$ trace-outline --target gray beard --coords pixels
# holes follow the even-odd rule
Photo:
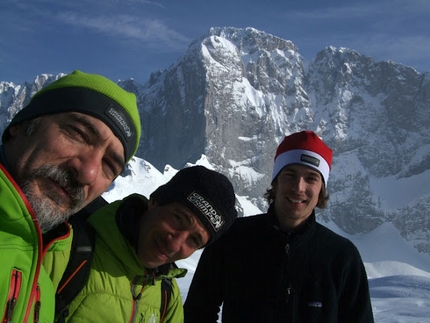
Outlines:
[[[68,211],[61,211],[54,207],[52,201],[47,201],[46,199],[42,199],[26,192],[24,192],[27,198],[35,213],[37,221],[43,233],[55,227],[64,221],[66,221],[72,214],[77,212],[78,210],[76,212],[72,210]]]
[[[37,220],[42,231],[45,232],[65,221],[73,214],[82,209],[84,202],[84,191],[82,186],[75,179],[73,174],[66,170],[61,169],[56,166],[50,166],[44,165],[33,171],[31,176],[25,179],[20,186],[27,198],[35,213]],[[62,204],[62,198],[54,193],[50,194],[56,200],[52,200],[49,198],[42,198],[33,192],[31,184],[33,179],[42,177],[50,178],[61,186],[65,188],[70,192],[72,200],[71,207],[66,210],[62,210],[57,207],[57,203]]]

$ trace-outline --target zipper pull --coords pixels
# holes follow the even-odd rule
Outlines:
[[[288,287],[286,291],[286,303],[288,303],[291,295],[291,287]]]
[[[22,273],[18,270],[14,268],[12,271],[11,275],[10,290],[9,288],[8,300],[6,304],[6,310],[2,322],[7,323],[11,323],[15,308],[17,303],[18,297],[20,293],[22,280]]]
[[[40,310],[41,306],[41,300],[40,302],[41,296],[40,288],[39,283],[36,288],[36,301],[34,307],[34,323],[39,323]]]
[[[13,314],[17,301],[16,297],[12,298],[7,302],[7,307],[6,311],[5,320],[6,323],[10,323],[12,322],[12,318]]]
[[[290,246],[288,242],[285,246],[285,250],[287,257],[289,254],[289,252]]]
[[[39,323],[39,317],[40,313],[41,303],[42,302],[38,301],[35,303],[34,312],[34,321],[35,323]]]

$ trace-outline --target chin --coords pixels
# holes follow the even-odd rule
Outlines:
[[[152,269],[156,268],[162,265],[162,263],[158,264],[151,263],[144,265],[145,268]]]

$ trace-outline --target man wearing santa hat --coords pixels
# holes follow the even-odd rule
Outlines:
[[[208,323],[217,322],[221,304],[222,306],[222,323],[236,322],[307,322],[374,322],[366,272],[360,254],[352,242],[316,222],[315,208],[325,208],[328,200],[327,185],[332,163],[332,151],[314,132],[306,130],[286,136],[277,149],[270,188],[265,195],[269,205],[268,213],[249,217],[238,218],[228,232],[216,242],[204,250],[198,265],[185,302],[185,323],[203,322]]]

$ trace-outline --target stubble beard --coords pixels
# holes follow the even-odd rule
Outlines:
[[[26,196],[35,213],[38,222],[40,227],[43,232],[47,231],[67,220],[73,214],[79,211],[83,206],[85,198],[84,190],[81,184],[77,182],[74,175],[71,171],[59,168],[58,166],[47,165],[43,165],[30,173],[21,183],[18,183]],[[39,178],[48,178],[57,183],[69,193],[67,200],[62,196],[58,195],[55,189],[44,191],[42,196],[34,191],[33,181]],[[64,209],[64,205],[68,205],[68,207]]]

